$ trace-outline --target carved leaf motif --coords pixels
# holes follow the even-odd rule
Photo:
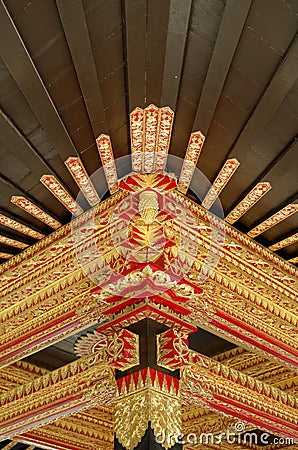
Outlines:
[[[127,450],[133,450],[141,440],[145,433],[148,426],[149,416],[149,411],[148,396],[143,393],[137,393],[133,395],[117,401],[115,405],[115,433],[118,440]]]

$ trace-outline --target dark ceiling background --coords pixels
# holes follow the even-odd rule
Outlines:
[[[44,174],[55,174],[74,197],[78,194],[78,188],[64,165],[66,157],[79,154],[90,176],[101,165],[94,139],[103,132],[111,135],[115,158],[129,153],[129,112],[136,106],[144,107],[151,103],[161,106],[168,105],[176,111],[170,154],[183,157],[191,131],[201,129],[207,136],[198,166],[212,183],[227,158],[237,157],[241,165],[220,196],[225,213],[229,212],[258,181],[269,180],[274,188],[234,225],[245,232],[290,202],[297,203],[297,118],[298,112],[297,91],[298,56],[297,27],[298,4],[296,0],[127,0],[4,0],[0,7],[0,97],[1,103],[0,126],[0,212],[48,235],[51,229],[9,202],[12,195],[24,195],[63,223],[70,221],[70,214],[38,180]],[[266,246],[298,231],[298,213],[256,238]],[[35,241],[0,225],[0,234],[31,244]],[[297,255],[298,243],[278,252],[287,259]],[[0,251],[14,254],[18,250],[2,245]],[[202,185],[200,195],[204,196],[206,188]]]
[[[70,214],[39,181],[42,174],[54,174],[75,198],[79,191],[63,162],[70,156],[79,154],[90,176],[101,165],[94,139],[101,133],[110,134],[116,158],[129,154],[129,112],[137,106],[144,107],[151,103],[161,106],[167,105],[176,111],[170,153],[183,159],[190,132],[200,129],[207,137],[197,166],[212,183],[227,158],[236,157],[241,165],[220,196],[224,211],[227,215],[259,181],[270,181],[272,190],[234,225],[244,233],[289,203],[298,203],[297,178],[298,56],[298,0],[29,0],[0,0],[0,212],[45,234],[49,234],[52,229],[10,203],[11,195],[23,195],[64,224],[70,220]],[[74,359],[73,347],[77,334],[27,359],[51,369],[58,367]],[[268,246],[298,231],[298,213],[256,238],[262,244]],[[0,234],[30,244],[35,243],[33,239],[0,225]],[[277,253],[288,259],[298,256],[298,244],[292,244]],[[214,344],[214,350],[229,348],[230,344],[200,335],[202,340]],[[0,251],[15,254],[20,250],[0,244]],[[23,444],[16,444],[15,450],[28,448]],[[200,186],[200,197],[206,193],[205,186]]]

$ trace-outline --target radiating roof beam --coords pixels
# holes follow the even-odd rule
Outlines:
[[[0,259],[8,259],[14,255],[12,254],[6,253],[4,252],[0,252]]]
[[[118,177],[114,157],[110,136],[103,134],[101,134],[96,140],[97,145],[99,154],[102,162],[107,183],[111,194],[115,193],[118,189]]]
[[[76,72],[88,113],[92,129],[95,137],[100,133],[109,131],[101,92],[99,83],[87,26],[83,5],[81,0],[56,0],[59,13]]]
[[[51,220],[52,224],[59,224],[61,227],[61,223],[56,219],[42,206],[26,192],[10,180],[3,175],[0,175],[0,182],[9,188],[13,193],[18,193],[22,195],[13,197],[15,201],[11,202],[20,207],[30,214],[34,216],[32,213],[33,209],[37,212],[37,210],[42,211],[44,217],[48,216]],[[55,228],[54,226],[49,225],[50,227]],[[42,222],[46,223],[43,219]],[[22,203],[22,206],[19,204]],[[19,199],[23,199],[22,201]],[[41,211],[40,214],[41,216]]]
[[[0,213],[0,224],[7,227],[26,235],[38,240],[44,237],[44,235],[13,219]]]
[[[228,156],[236,156],[242,153],[245,149],[248,150],[253,143],[255,143],[258,138],[293,87],[297,80],[298,66],[298,60],[297,56],[298,50],[298,37],[297,35],[291,44],[285,56],[260,100],[230,151]]]
[[[175,110],[176,108],[182,73],[183,68],[185,51],[188,32],[189,22],[192,0],[184,0],[182,9],[180,0],[170,0],[170,8],[168,26],[166,47],[165,56],[161,97],[161,105],[167,105]]]
[[[273,227],[294,214],[298,211],[298,204],[289,204],[271,216],[260,224],[255,227],[247,233],[250,237],[255,237],[263,233],[269,229]]]
[[[18,442],[16,441],[12,441],[4,447],[3,446],[2,450],[9,450],[14,449],[12,448],[18,444]]]
[[[143,109],[137,106],[130,114],[130,137],[131,143],[132,165],[132,170],[135,172],[141,172],[142,168],[143,152],[144,138],[145,118],[145,114]]]
[[[100,202],[100,198],[88,175],[86,170],[80,158],[76,157],[69,157],[65,162],[65,164],[72,176],[88,202],[91,206],[95,206],[96,204]]]
[[[294,158],[297,153],[298,149],[298,141],[296,138],[292,143],[283,149],[268,165],[256,179],[248,188],[243,195],[245,199],[251,191],[254,197],[253,191],[258,185],[262,186],[262,185],[266,186],[267,179],[272,177],[274,179],[278,170],[279,173],[286,171],[290,160]],[[239,203],[233,205],[227,217],[238,207]],[[289,204],[290,202],[293,200],[289,200]],[[234,221],[228,223],[234,223]]]
[[[146,77],[146,40],[147,2],[146,0],[139,0],[135,1],[124,1],[124,17],[125,23],[124,27],[125,31],[125,48],[127,64],[127,76],[128,98],[128,105],[129,111],[131,111],[138,106],[144,107],[146,100],[146,93],[145,89]]]
[[[294,234],[274,244],[269,247],[270,250],[275,251],[279,250],[288,246],[294,244],[298,242],[298,232]]]
[[[43,175],[40,180],[43,185],[56,197],[59,202],[75,216],[77,216],[84,212],[83,210],[62,185],[54,176],[50,175]]]
[[[230,180],[239,166],[240,165],[239,161],[235,158],[226,161],[224,165],[217,176],[211,187],[207,193],[201,205],[207,209],[210,209],[224,188]]]
[[[218,102],[229,70],[243,30],[252,1],[253,0],[242,0],[241,2],[232,0],[228,0],[223,15],[207,74],[193,124],[193,129],[202,129],[203,133],[207,135]]]
[[[44,158],[32,145],[25,137],[5,113],[4,111],[0,109],[0,121],[1,141],[9,148],[10,152],[16,156],[24,161],[30,168],[34,167],[36,171],[39,171],[41,176],[45,171],[57,176],[57,175],[48,163]]]
[[[1,0],[0,7],[0,47],[1,55],[7,67],[26,99],[37,118],[50,137],[60,156],[64,159],[71,155],[77,155],[77,151],[55,106],[44,84],[14,23],[3,1]]]
[[[262,199],[265,194],[267,194],[272,187],[269,182],[261,182],[256,185],[243,199],[227,216],[225,219],[228,223],[233,224],[238,220],[249,210],[259,201]]]
[[[54,229],[58,229],[62,224],[44,211],[32,202],[24,197],[20,196],[12,196],[11,201],[12,203],[20,208],[32,216],[41,221],[50,227]]]
[[[199,131],[192,133],[190,137],[179,178],[179,182],[177,188],[181,193],[186,194],[188,189],[196,167],[205,139],[205,136]]]
[[[294,257],[288,260],[288,262],[292,263],[293,264],[298,264],[298,256]]]
[[[157,143],[157,139],[159,124],[159,108],[154,105],[149,105],[144,111],[145,116],[144,139],[143,153],[142,168],[142,173],[152,173],[154,169],[155,161],[155,152]]]
[[[26,244],[22,242],[16,240],[2,235],[0,235],[0,244],[2,244],[20,249],[23,249],[28,247],[28,244]]]
[[[132,168],[134,172],[152,173],[156,170],[165,170],[170,142],[174,116],[174,112],[168,107],[159,108],[152,104],[144,109],[138,107],[134,109],[130,115],[131,152],[132,154]]]
[[[158,133],[156,149],[155,160],[155,164],[154,169],[159,170],[165,170],[167,161],[167,157],[169,149],[174,118],[174,113],[170,107],[164,107],[160,109],[159,126]]]

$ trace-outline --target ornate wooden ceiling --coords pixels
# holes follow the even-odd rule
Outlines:
[[[206,137],[204,145],[197,154],[197,166],[213,184],[214,192],[207,183],[193,181],[186,195],[216,214],[220,214],[214,194],[218,194],[228,223],[293,264],[298,263],[297,130],[297,85],[298,62],[297,22],[298,6],[296,0],[240,0],[185,0],[181,2],[174,0],[138,0],[134,1],[106,0],[50,0],[46,2],[21,0],[2,0],[0,15],[1,87],[0,144],[0,262],[4,262],[71,220],[71,213],[77,215],[95,205],[107,188],[105,177],[90,184],[87,178],[101,166],[103,151],[110,146],[105,137],[96,143],[96,139],[103,133],[110,136],[116,163],[110,170],[109,190],[114,193],[116,166],[120,178],[131,171],[130,166],[117,164],[117,158],[134,152],[134,140],[130,145],[130,125],[129,114],[135,107],[144,108],[150,104],[172,108],[175,112],[169,154],[183,158],[187,149],[191,152],[190,133],[201,130]],[[71,361],[75,358],[72,348],[75,338],[69,338],[31,356],[30,360],[50,369]],[[281,389],[295,395],[296,383],[290,369],[271,367],[265,360],[266,374],[288,371],[271,382]],[[78,424],[103,420],[98,426],[105,430],[111,427],[111,413],[107,407],[105,411],[88,410],[88,416],[76,418]],[[208,344],[213,345],[212,356],[234,345],[207,334],[198,351],[208,354]],[[218,415],[212,416],[201,408],[190,413],[198,425],[209,419],[218,431],[226,426]],[[66,420],[49,427],[43,435],[60,436],[62,430],[71,429],[75,440],[75,424]],[[0,442],[0,448],[25,449],[27,445],[14,442]],[[19,364],[18,370],[24,370],[22,383],[34,377],[27,374],[37,369]],[[29,445],[45,443],[36,436],[20,439]],[[94,445],[103,445],[101,431],[94,439]],[[243,370],[237,348],[235,354],[240,362],[236,369]],[[80,188],[85,195],[76,199]],[[180,191],[186,193],[185,185],[180,184]],[[85,326],[95,323],[86,319]],[[189,160],[193,165],[194,157],[191,153]],[[90,439],[91,429],[85,430]]]
[[[176,112],[170,154],[183,157],[191,131],[200,129],[207,136],[198,166],[212,183],[227,160],[236,158],[240,164],[235,173],[220,194],[225,214],[230,214],[258,183],[270,183],[271,188],[256,205],[233,216],[234,225],[246,233],[288,205],[297,203],[297,146],[296,142],[297,122],[297,4],[295,0],[274,0],[271,6],[263,0],[234,2],[202,0],[184,1],[183,6],[174,1],[139,0],[122,3],[118,0],[51,1],[46,2],[5,0],[1,6],[1,161],[1,213],[43,234],[51,232],[49,225],[27,214],[10,201],[13,196],[23,196],[64,224],[70,220],[68,209],[54,198],[39,181],[44,174],[55,176],[75,199],[79,188],[63,163],[67,158],[81,156],[89,176],[101,165],[94,139],[102,132],[110,135],[116,158],[129,153],[129,112],[137,106],[142,107],[152,103],[169,106]],[[294,214],[254,237],[264,245],[271,246],[297,233],[298,215]],[[36,238],[7,227],[1,221],[0,235],[26,244],[32,244]],[[282,246],[276,251],[287,259],[296,258],[298,248],[297,240],[293,239],[291,245]],[[22,249],[1,237],[0,252],[14,254]],[[199,190],[201,198],[205,197],[207,187],[202,185]]]

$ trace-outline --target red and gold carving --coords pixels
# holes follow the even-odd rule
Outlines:
[[[141,172],[142,170],[143,154],[144,136],[145,118],[145,114],[143,109],[137,107],[131,112],[130,117],[130,129],[131,143],[132,165],[132,170],[135,172]]]
[[[67,209],[75,216],[77,216],[83,213],[82,209],[61,184],[56,178],[55,176],[51,175],[43,175],[40,180],[41,182],[65,207]]]
[[[113,412],[110,407],[104,407],[90,408],[84,411],[73,414],[69,417],[57,420],[53,424],[44,425],[36,430],[31,430],[20,436],[15,436],[17,440],[29,444],[33,442],[37,445],[45,446],[50,442],[54,449],[68,449],[72,444],[72,448],[79,448],[83,450],[88,450],[91,444],[97,445],[99,449],[112,449],[113,435]],[[235,348],[214,358],[222,364],[226,365],[269,384],[291,393],[298,383],[297,374],[262,358],[241,348]],[[234,424],[237,420],[221,414],[215,413],[211,410],[190,405],[182,407],[182,431],[185,436],[190,433],[199,437],[203,433],[215,433],[226,432],[228,428],[235,432]],[[14,365],[0,371],[1,386],[7,391],[13,385],[22,383],[45,374],[45,370],[21,361]],[[140,376],[135,376],[133,383],[131,376],[127,381],[123,393],[129,395],[135,386],[144,387],[145,371],[143,371],[142,381],[134,381]],[[246,431],[255,427],[248,424],[244,427]],[[163,385],[163,378],[158,380],[159,386]],[[123,383],[117,382],[120,386],[124,389]]]
[[[132,167],[134,172],[151,173],[155,171],[164,171],[166,166],[167,157],[170,141],[174,115],[173,111],[168,107],[159,108],[154,105],[149,105],[146,109],[136,108],[130,115],[131,144],[132,162]]]
[[[77,262],[70,225],[62,227],[39,243],[1,265],[2,310],[0,319],[7,332],[1,336],[1,345],[8,345],[4,353],[7,362],[15,360],[47,344],[47,338],[52,342],[71,332],[72,325],[76,330],[94,324],[104,313],[111,314],[115,331],[120,329],[112,306],[105,303],[111,292],[101,291],[100,296],[91,296],[90,292],[95,286],[88,274],[104,271],[112,264],[114,276],[110,284],[119,283],[118,288],[132,290],[135,282],[134,273],[142,274],[137,266],[133,266],[130,260],[120,259],[118,250],[113,239],[115,226],[120,226],[122,219],[109,226],[114,211],[125,198],[131,202],[130,193],[138,192],[151,185],[162,192],[165,199],[169,190],[173,199],[178,202],[196,218],[196,222],[190,227],[183,225],[183,240],[176,228],[183,217],[176,217],[169,229],[174,236],[169,241],[186,244],[190,238],[190,230],[193,234],[191,241],[198,242],[198,251],[188,275],[191,284],[196,285],[199,275],[207,268],[205,261],[209,250],[212,227],[221,229],[221,221],[174,190],[175,182],[170,177],[159,174],[144,175],[137,174],[122,181],[123,188],[113,196],[75,220],[80,232],[79,249],[84,257],[82,265]],[[168,291],[149,306],[144,298],[137,311],[132,303],[121,309],[124,324],[146,317],[159,318],[164,323],[180,323],[180,327],[186,323],[203,324],[212,332],[220,330],[223,334],[262,352],[267,358],[269,353],[272,358],[284,358],[286,363],[293,364],[297,360],[294,336],[296,332],[297,320],[295,313],[297,306],[297,269],[236,230],[226,225],[225,244],[218,250],[222,256],[204,284],[204,295],[197,296],[188,304],[178,306],[192,312],[182,320],[168,305],[173,301]],[[135,224],[134,238],[140,243],[144,236]],[[123,277],[115,278],[117,273],[126,275],[127,286],[123,286]],[[89,233],[89,225],[95,219],[96,225],[94,232]],[[88,299],[88,311],[83,306],[84,296]],[[93,248],[100,249],[100,255],[94,257]],[[176,245],[168,247],[172,252]],[[188,256],[184,249],[182,255]]]
[[[0,235],[0,244],[4,244],[10,246],[20,249],[24,249],[25,248],[29,245],[22,242],[12,239],[2,235]]]
[[[104,353],[99,352],[91,357],[84,358],[31,381],[6,393],[0,395],[0,429],[2,438],[10,438],[17,434],[23,433],[45,422],[49,422],[88,407],[91,403],[108,404],[113,400],[115,390],[112,370],[106,366]]]
[[[261,427],[269,432],[290,436],[294,438],[298,438],[298,430],[295,425],[298,419],[297,410],[298,401],[294,396],[287,394],[272,386],[266,384],[244,373],[195,352],[189,350],[186,336],[174,330],[169,330],[159,337],[158,344],[158,352],[159,356],[158,363],[173,370],[182,367],[181,399],[187,404],[196,404],[196,398],[200,406],[202,401],[210,408],[242,419],[253,425]]]
[[[87,409],[44,425],[38,428],[16,436],[17,440],[26,444],[32,444],[37,447],[46,448],[50,448],[56,450],[68,450],[73,449],[90,450],[90,448],[98,450],[114,450],[114,428],[113,423],[114,409],[110,406],[95,406]]]
[[[172,129],[174,117],[174,112],[168,107],[164,107],[160,109],[159,126],[156,151],[155,158],[155,171],[164,171],[166,167],[167,157],[168,152],[170,143]]]
[[[166,450],[173,446],[181,432],[181,406],[179,392],[179,381],[169,376],[149,368],[144,369],[117,381],[118,390],[116,394],[115,407],[115,434],[121,444],[128,450],[133,450],[141,440],[147,430],[149,421],[156,437],[164,435],[165,439],[163,446]]]
[[[253,238],[263,233],[274,226],[293,215],[294,214],[298,211],[298,204],[290,204],[285,207],[270,217],[254,228],[248,232],[248,235]]]
[[[8,259],[12,257],[13,255],[8,253],[2,252],[0,252],[0,258],[4,259]]]
[[[150,105],[144,110],[145,116],[144,143],[143,152],[143,164],[142,171],[145,173],[150,173],[154,171],[155,161],[155,153],[157,142],[159,123],[159,108],[154,105]]]
[[[217,176],[213,184],[207,193],[201,205],[207,209],[210,209],[226,185],[228,183],[240,164],[236,158],[234,158],[226,161],[224,165]]]
[[[35,429],[31,429],[21,434],[14,436],[17,441],[38,447],[46,448],[50,447],[56,450],[67,450],[77,448],[81,450],[90,450],[90,447],[102,450],[113,450],[114,435],[113,428],[113,407],[108,405],[101,405],[99,406],[93,406],[43,425]],[[32,364],[22,361],[16,363],[0,370],[1,393],[7,392],[16,387],[50,373],[48,370],[42,369]]]
[[[238,220],[250,209],[260,200],[261,200],[266,193],[272,188],[271,184],[268,182],[260,182],[254,187],[236,207],[229,213],[225,219],[228,223],[233,224]]]
[[[139,173],[131,175],[120,181],[120,188],[129,192],[140,192],[146,189],[153,189],[157,190],[161,192],[172,191],[177,187],[176,179],[167,174],[153,173],[155,174],[143,174]]]
[[[298,233],[295,233],[287,238],[280,241],[275,244],[270,246],[269,249],[273,251],[276,251],[283,248],[296,243],[298,242]]]
[[[298,262],[298,256],[293,258],[292,258],[289,260],[287,261],[293,264],[297,264]]]
[[[39,233],[32,229],[26,226],[21,223],[10,218],[2,214],[0,214],[0,224],[17,231],[21,233],[29,236],[35,239],[41,239],[45,236],[43,234]]]
[[[101,134],[96,140],[98,150],[101,160],[108,186],[111,194],[114,194],[118,189],[118,177],[114,157],[111,141],[109,135]]]
[[[119,332],[115,333],[107,328],[106,335],[95,330],[94,333],[90,333],[86,336],[81,337],[76,343],[75,350],[78,356],[88,356],[99,351],[104,351],[111,366],[120,370],[126,370],[139,364],[139,340],[137,335],[125,329],[120,330]]]
[[[133,167],[135,172],[118,182],[110,138],[103,134],[96,140],[112,197],[75,219],[72,226],[66,225],[1,266],[0,365],[5,366],[91,325],[101,323],[95,331],[80,339],[75,347],[81,359],[51,373],[21,361],[0,370],[0,429],[3,438],[56,450],[97,448],[101,450],[113,450],[113,417],[117,438],[124,447],[131,450],[140,442],[150,422],[155,435],[163,432],[165,450],[173,446],[181,432],[214,432],[220,432],[240,420],[249,428],[257,427],[279,436],[298,438],[297,417],[297,329],[297,269],[185,197],[204,141],[201,132],[192,133],[178,186],[175,179],[164,173],[173,120],[172,110],[151,105],[144,110],[136,109],[131,116]],[[125,370],[139,364],[138,337],[125,328],[145,318],[150,318],[171,328],[158,336],[158,364],[169,370],[182,370],[182,381],[149,368],[135,372],[115,382],[114,369]],[[188,337],[198,326],[239,343],[252,351],[239,347],[212,359],[188,349]],[[236,221],[270,189],[269,183],[259,183],[228,216],[227,223]],[[238,160],[229,160],[215,180],[214,189],[207,194],[203,206],[209,209],[238,166]],[[77,157],[66,162],[91,205],[99,200],[91,185],[86,185],[87,173]],[[282,248],[284,240],[271,248]],[[76,205],[63,199],[73,210]],[[64,198],[56,185],[56,195]],[[221,235],[221,239],[214,239],[214,232]],[[270,225],[277,223],[275,214]],[[291,235],[286,245],[293,242]],[[221,233],[225,226],[225,238]]]
[[[296,425],[297,423],[297,399],[255,379],[225,366],[220,367],[212,361],[209,362],[203,357],[201,364],[189,365],[182,369],[181,397],[187,399],[187,403],[195,404],[197,399],[199,406],[203,402],[210,408],[237,418],[274,434],[296,438],[298,434]]]
[[[69,157],[65,162],[65,164],[72,176],[87,200],[91,206],[95,206],[100,200],[100,199],[90,179],[82,162],[80,158],[76,157]]]
[[[11,202],[25,211],[50,227],[54,229],[60,228],[61,225],[62,224],[48,214],[46,213],[37,206],[27,199],[23,197],[19,196],[14,196],[11,198]]]
[[[192,133],[189,140],[188,145],[180,174],[179,179],[178,187],[177,188],[181,193],[186,194],[190,184],[202,149],[205,140],[205,136],[199,131]]]

